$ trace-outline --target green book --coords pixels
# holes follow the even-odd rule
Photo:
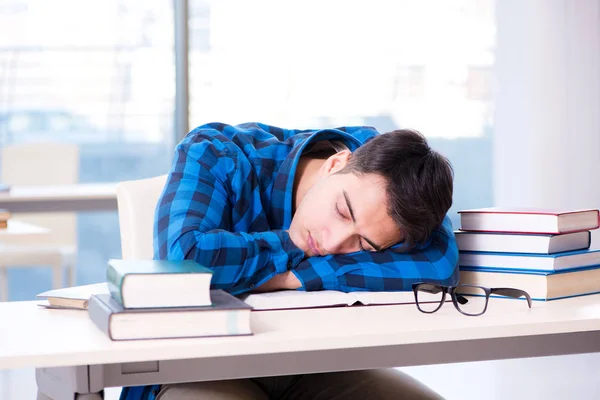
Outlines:
[[[112,297],[125,308],[162,308],[207,306],[212,304],[210,294],[210,287],[213,271],[192,260],[173,261],[167,260],[128,260],[112,259],[108,261],[107,280],[109,290]]]
[[[217,336],[252,335],[250,316],[252,307],[230,294],[221,290],[211,290],[211,297],[214,303],[210,306],[149,309],[126,309],[107,294],[98,294],[92,295],[89,301],[88,313],[91,320],[99,328],[112,340],[162,339],[169,338],[183,338]]]

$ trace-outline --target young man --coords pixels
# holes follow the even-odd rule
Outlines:
[[[389,291],[410,290],[413,282],[427,281],[453,286],[458,280],[457,251],[451,224],[446,215],[452,203],[453,175],[449,161],[430,148],[422,135],[412,130],[399,130],[383,134],[370,127],[347,127],[319,130],[291,130],[255,123],[234,126],[212,122],[194,129],[177,147],[171,171],[157,208],[155,230],[155,257],[162,259],[193,259],[213,269],[213,286],[235,294],[251,291],[284,289],[353,291],[358,290]],[[124,391],[123,398],[168,400],[217,399],[387,399],[440,398],[413,379],[394,370],[317,374],[133,388]]]

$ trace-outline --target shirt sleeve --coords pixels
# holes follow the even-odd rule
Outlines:
[[[155,229],[155,258],[173,260],[192,259],[213,270],[212,287],[226,290],[234,294],[242,293],[262,284],[277,274],[287,271],[304,257],[304,252],[293,244],[286,230],[278,230],[253,233],[231,232],[232,200],[233,196],[230,181],[236,173],[235,156],[221,143],[195,138],[185,140],[177,147],[172,168],[157,207]]]
[[[300,262],[293,271],[303,285],[302,290],[310,291],[321,290],[337,290],[346,292],[357,291],[405,291],[412,290],[412,284],[425,281],[447,285],[454,285],[458,283],[459,274],[458,269],[458,251],[450,219],[446,216],[441,227],[433,233],[427,245],[408,252],[404,251],[401,244],[379,252],[372,252],[364,251],[341,255],[330,255],[323,257],[310,257]]]

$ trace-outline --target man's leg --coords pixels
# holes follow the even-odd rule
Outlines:
[[[415,379],[400,371],[393,369],[372,370],[309,374],[301,375],[283,392],[280,398],[284,400],[396,400],[439,400],[444,398]]]
[[[237,380],[229,380],[205,382],[201,382],[163,385],[155,400],[269,400],[268,396],[254,383],[248,379],[239,379]]]

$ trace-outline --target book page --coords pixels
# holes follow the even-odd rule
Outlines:
[[[306,308],[329,306],[350,305],[356,301],[353,297],[346,293],[338,291],[315,291],[309,292],[293,290],[284,290],[282,291],[244,294],[238,297],[243,301],[250,305],[256,310],[281,309]]]
[[[37,305],[44,308],[48,309],[65,310],[74,310],[78,311],[83,310],[87,310],[87,305],[86,303],[85,307],[77,306],[70,307],[68,306],[58,306],[50,304],[47,302],[43,303],[38,303]]]
[[[87,300],[94,294],[109,294],[108,286],[106,282],[101,283],[70,287],[66,288],[50,290],[37,295],[38,298],[48,298],[53,297],[53,298],[76,299]]]
[[[293,290],[283,290],[274,292],[256,293],[246,294],[239,297],[256,310],[281,309],[308,308],[334,306],[338,306],[343,305],[348,306],[358,303],[365,305],[374,304],[399,304],[414,303],[414,295],[412,291],[402,292],[355,292],[347,293],[339,291],[313,291],[309,292]]]
[[[406,304],[415,303],[414,291],[397,291],[395,292],[353,292],[357,301],[364,305],[375,304]]]

